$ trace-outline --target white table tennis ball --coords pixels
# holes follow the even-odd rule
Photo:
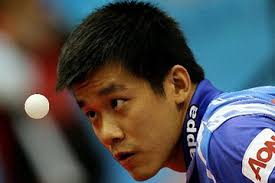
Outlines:
[[[44,96],[40,94],[34,94],[30,96],[29,96],[25,102],[25,110],[26,112],[31,118],[36,119],[40,119],[46,116],[49,111],[49,103],[48,99]]]

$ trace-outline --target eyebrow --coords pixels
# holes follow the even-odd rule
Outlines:
[[[122,91],[128,89],[124,86],[125,85],[112,83],[110,84],[105,87],[104,87],[98,91],[98,95],[101,96],[106,95],[104,96],[109,95],[112,93],[119,92],[117,91]],[[85,106],[85,102],[82,100],[76,100],[77,103],[80,108],[83,108]]]
[[[107,86],[102,88],[103,89],[100,89],[98,93],[100,95],[98,96],[107,95],[111,95],[109,94],[124,90],[127,88],[124,86],[125,85],[112,83],[108,85]]]

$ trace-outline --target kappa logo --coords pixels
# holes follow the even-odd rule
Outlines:
[[[273,170],[275,165],[275,134],[272,130],[268,129],[264,129],[256,136],[250,144],[245,153],[242,163],[242,172],[245,176],[251,180],[256,183],[266,183],[268,182],[268,178]]]
[[[193,158],[195,154],[196,148],[197,142],[196,144],[195,134],[197,131],[195,120],[197,116],[198,108],[197,106],[193,105],[190,107],[189,114],[189,120],[187,122],[187,137],[188,147],[190,148],[189,153],[190,153],[190,157]]]

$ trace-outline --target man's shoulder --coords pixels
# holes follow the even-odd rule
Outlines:
[[[239,116],[256,115],[263,115],[268,116],[271,118],[275,118],[275,106],[274,102],[275,96],[275,87],[271,86],[261,87],[253,88],[236,92],[223,93],[218,96],[212,101],[210,103],[202,119],[202,121],[212,132],[225,122],[232,118]]]
[[[209,105],[203,117],[201,127],[198,136],[198,145],[197,154],[198,162],[206,168],[209,175],[211,175],[212,179],[218,182],[250,182],[255,180],[260,177],[267,177],[263,182],[267,182],[268,177],[275,176],[273,172],[275,162],[275,155],[269,156],[274,158],[268,160],[266,165],[260,164],[269,168],[263,169],[255,165],[259,156],[263,156],[261,148],[265,148],[265,143],[268,143],[269,149],[274,150],[275,139],[273,142],[273,136],[275,129],[275,105],[273,101],[275,97],[275,87],[260,87],[242,91],[229,93],[224,93],[216,97]],[[224,180],[224,177],[228,177],[228,181]],[[255,161],[250,160],[254,158]]]
[[[224,146],[224,148],[227,148],[234,147],[232,152],[233,153],[237,153],[246,150],[248,146],[254,138],[255,137],[260,133],[267,130],[275,131],[275,117],[265,116],[267,115],[261,114],[250,114],[252,115],[247,115],[239,116],[232,118],[226,121],[218,128],[214,131],[212,132],[209,145],[209,149],[213,148],[212,147],[211,145],[219,145],[220,147]]]
[[[274,150],[275,140],[275,120],[263,115],[250,115],[246,116],[240,116],[230,119],[213,132],[209,141],[208,154],[208,166],[219,183],[225,174],[232,179],[232,182],[239,180],[245,180],[249,182],[248,180],[255,182],[268,182],[268,178],[274,175],[275,154]]]

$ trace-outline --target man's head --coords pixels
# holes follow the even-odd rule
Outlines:
[[[144,180],[150,178],[164,166],[175,168],[170,159],[175,153],[182,126],[182,121],[196,84],[204,78],[203,70],[196,62],[176,22],[161,10],[147,3],[132,1],[127,1],[109,4],[97,10],[87,17],[72,33],[65,44],[61,54],[58,69],[58,75],[57,90],[67,88],[71,90],[83,111],[90,120],[96,135],[102,143],[130,173],[136,180]]]

